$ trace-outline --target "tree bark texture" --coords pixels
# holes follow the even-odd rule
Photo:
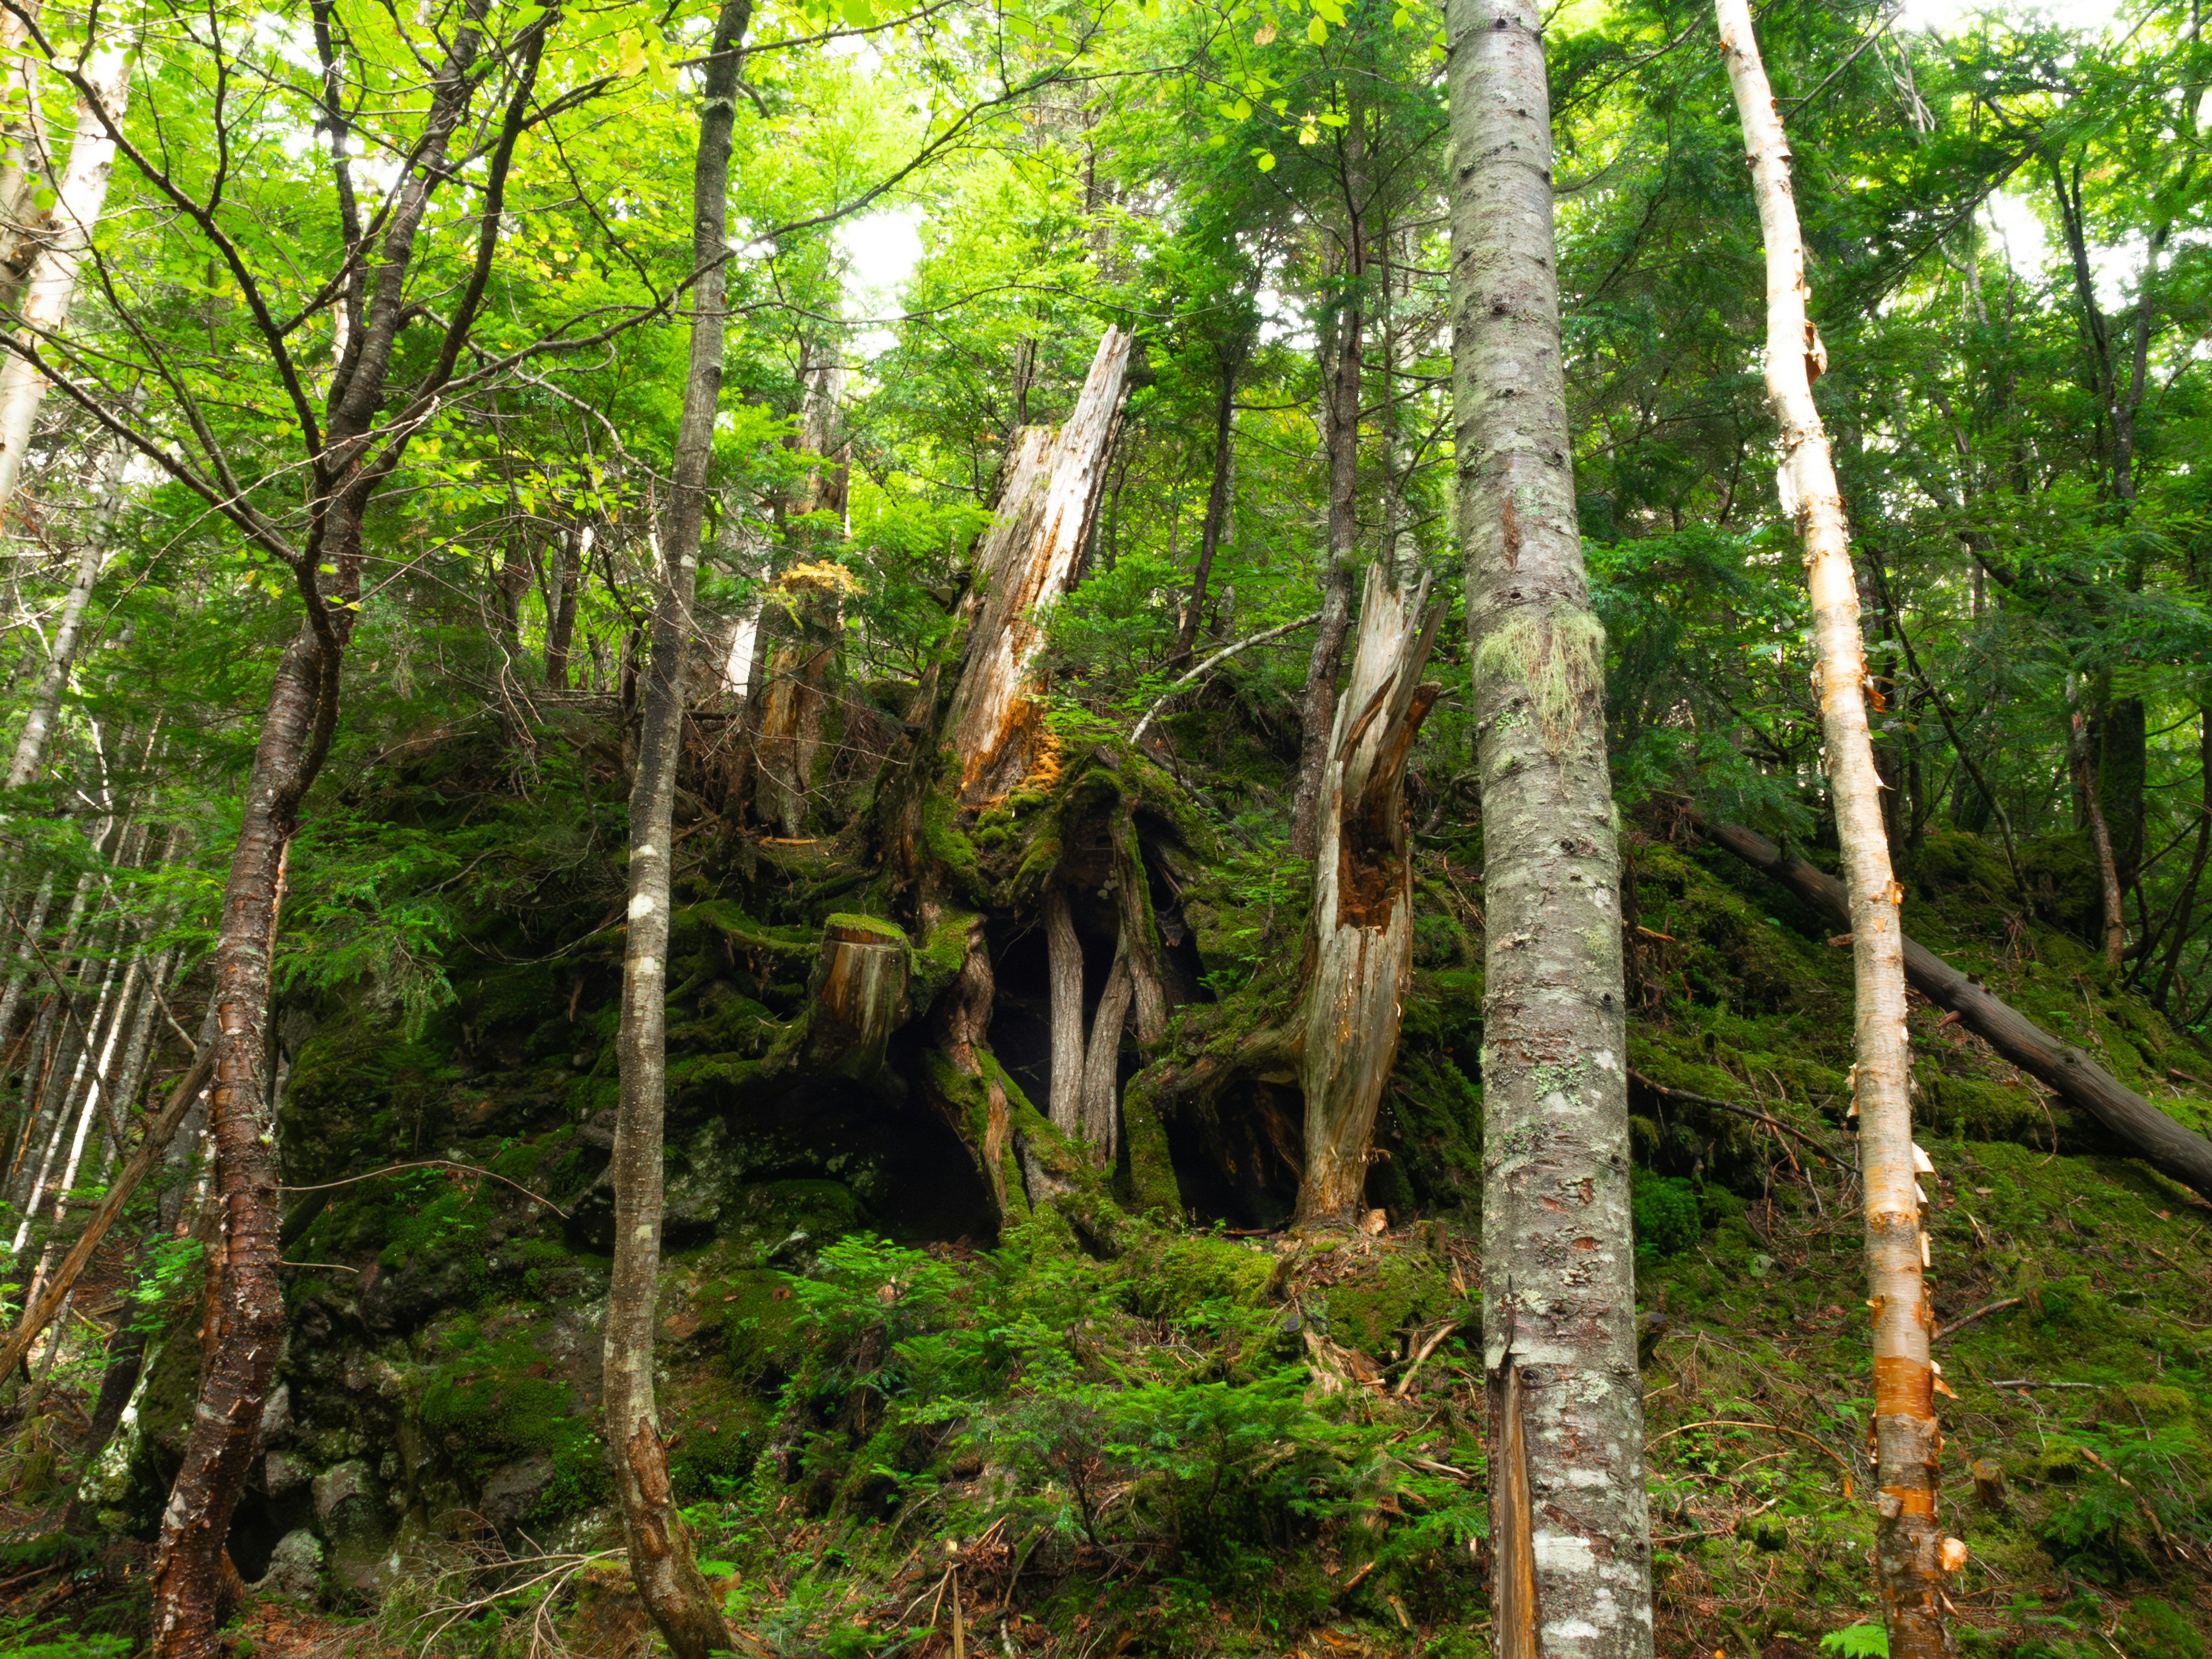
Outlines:
[[[909,946],[905,933],[894,924],[849,914],[829,918],[811,975],[802,1065],[808,1075],[840,1075],[866,1082],[881,1073],[889,1039],[906,1014]]]
[[[100,482],[101,509],[94,514],[91,533],[86,535],[49,646],[47,664],[34,690],[6,776],[6,787],[17,788],[28,781],[42,760],[80,645],[85,611],[106,560],[108,532],[128,453],[115,445],[106,453]]]
[[[1901,940],[1905,971],[1910,984],[1933,1002],[1960,1015],[1964,1028],[1987,1042],[2000,1056],[2089,1114],[2162,1174],[2212,1200],[2212,1142],[2188,1129],[2113,1077],[2084,1052],[2051,1036],[1988,990],[1907,936]],[[1713,841],[1840,922],[1850,922],[1851,915],[1844,884],[1801,860],[1785,856],[1764,838],[1739,825],[1709,824],[1705,831]]]
[[[28,273],[17,314],[21,325],[33,337],[51,337],[66,325],[78,275],[103,210],[115,153],[115,140],[103,118],[79,99],[74,137],[61,178],[49,228]],[[0,365],[0,520],[4,520],[20,479],[35,419],[47,384],[27,357],[10,351]],[[133,50],[113,39],[92,51],[82,70],[110,117],[120,121],[128,94]]]
[[[1048,614],[1073,585],[1097,508],[1119,422],[1133,337],[1109,326],[1103,337],[1075,407],[1055,436],[1025,428],[1008,463],[1010,472],[994,525],[979,543],[970,589],[982,597],[960,678],[945,728],[960,760],[960,798],[971,805],[1003,795],[1017,785],[1043,756],[1034,672]]]
[[[1561,355],[1551,176],[1552,145],[1540,12],[1532,0],[1452,0],[1447,15],[1451,130],[1455,436],[1486,851],[1484,1337],[1496,1436],[1510,1400],[1530,1496],[1529,1582],[1522,1588],[1498,1554],[1492,1596],[1499,1620],[1527,1619],[1545,1659],[1643,1659],[1653,1650],[1641,1387],[1636,1360],[1626,1036],[1616,839],[1602,719],[1602,632],[1589,605],[1575,506]],[[1534,1609],[1513,1601],[1521,1588],[1534,1592]],[[1493,1528],[1509,1522],[1493,1495]]]
[[[246,808],[228,873],[213,967],[217,1018],[210,1115],[215,1145],[216,1214],[209,1243],[214,1283],[209,1301],[204,1358],[185,1458],[164,1513],[154,1571],[153,1651],[158,1659],[215,1659],[219,1573],[235,1504],[258,1448],[258,1431],[284,1339],[284,1313],[278,1275],[280,1219],[270,1098],[264,1073],[271,957],[281,908],[285,859],[298,805],[313,778],[309,763],[319,714],[319,647],[304,629],[280,659],[246,794]]]
[[[629,901],[618,1042],[620,1092],[612,1164],[617,1231],[604,1352],[604,1407],[611,1464],[628,1537],[630,1571],[641,1600],[678,1659],[730,1649],[730,1633],[698,1569],[672,1491],[654,1402],[653,1352],[663,1207],[663,1149],[666,1076],[665,1004],[676,774],[680,757],[689,636],[724,358],[727,200],[743,38],[750,18],[750,0],[726,0],[719,13],[703,80],[692,213],[696,283],[687,376],[673,460],[672,489],[652,622],[652,651],[645,678],[637,766],[630,805]]]
[[[1766,384],[1781,434],[1778,491],[1804,544],[1814,620],[1823,734],[1853,929],[1856,1099],[1873,1327],[1877,1488],[1876,1566],[1891,1652],[1898,1659],[1922,1659],[1953,1652],[1942,1591],[1948,1546],[1936,1521],[1941,1436],[1933,1405],[1929,1344],[1934,1326],[1923,1276],[1925,1258],[1910,1097],[1910,1057],[1899,887],[1893,873],[1866,707],[1866,670],[1847,524],[1811,381],[1826,368],[1826,353],[1808,313],[1802,247],[1791,187],[1790,150],[1744,0],[1716,0],[1720,43],[1741,121],[1766,254]]]
[[[1296,1213],[1301,1224],[1352,1220],[1363,1207],[1374,1120],[1396,1054],[1413,937],[1412,877],[1402,796],[1404,769],[1414,736],[1441,689],[1420,679],[1443,612],[1426,608],[1427,583],[1411,597],[1396,592],[1379,564],[1369,567],[1352,671],[1338,705],[1324,771],[1314,900],[1305,944],[1300,1078],[1304,1100],[1304,1162]]]

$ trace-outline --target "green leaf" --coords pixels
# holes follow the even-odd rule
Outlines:
[[[1312,9],[1316,15],[1340,27],[1346,26],[1346,17],[1341,0],[1311,0]]]
[[[1307,38],[1310,43],[1317,46],[1325,43],[1327,37],[1327,27],[1318,15],[1310,21],[1307,29]]]
[[[1394,13],[1393,24],[1395,27],[1402,28],[1410,27],[1413,21],[1410,12],[1407,8],[1401,6]]]
[[[854,27],[866,27],[872,26],[877,19],[871,0],[842,0],[841,11],[846,21]]]
[[[1263,150],[1255,151],[1256,165],[1261,172],[1271,172],[1276,164],[1276,159],[1272,153]]]

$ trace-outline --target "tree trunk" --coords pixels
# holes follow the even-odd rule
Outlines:
[[[2100,886],[2103,957],[2107,965],[2117,969],[2124,959],[2126,939],[2123,890],[2101,796],[2100,781],[2091,749],[2091,738],[2079,705],[2079,686],[2069,684],[2068,744],[2076,799],[2087,830]]]
[[[545,678],[549,688],[561,691],[568,688],[570,659],[577,604],[583,571],[588,562],[593,532],[590,526],[578,525],[563,539],[557,581],[549,609],[545,655]]]
[[[2199,888],[2212,848],[2212,701],[2200,705],[2200,799],[2197,842],[2190,869],[2172,913],[2172,929],[2153,1000],[2163,1012],[2168,1007],[2168,1000],[2191,931]],[[0,1040],[4,1040],[5,1023],[0,1021]]]
[[[1118,1072],[1121,1044],[1133,1000],[1133,984],[1125,933],[1121,938],[1093,1021],[1084,1064],[1081,1118],[1082,1138],[1100,1149],[1109,1168],[1118,1154],[1120,1123]]]
[[[386,410],[390,368],[409,310],[406,288],[421,223],[446,168],[452,140],[483,77],[475,72],[488,0],[465,0],[433,77],[422,133],[372,247],[358,246],[362,272],[347,303],[357,322],[331,380],[321,444],[311,444],[310,534],[294,568],[307,618],[278,663],[248,783],[213,957],[216,1061],[210,1107],[217,1216],[213,1232],[205,1358],[183,1462],[166,1507],[152,1574],[153,1659],[214,1659],[228,1528],[258,1447],[258,1428],[284,1338],[274,1103],[264,1076],[270,972],[282,907],[286,854],[301,802],[326,757],[337,719],[343,653],[358,612],[365,517],[378,485],[399,465],[414,424],[403,418],[372,461],[365,459]],[[422,410],[450,377],[482,303],[515,145],[527,120],[545,35],[558,13],[548,10],[505,43],[511,89],[483,183],[476,273],[453,310],[440,357],[414,385],[407,407]],[[351,201],[343,149],[334,158],[343,200]]]
[[[830,673],[842,632],[842,571],[836,566],[803,566],[788,572],[771,599],[784,613],[783,626],[789,630],[771,649],[753,740],[753,763],[757,774],[755,808],[761,823],[790,840],[800,837],[806,829]]]
[[[1171,668],[1187,661],[1194,653],[1212,563],[1229,518],[1234,480],[1236,388],[1249,345],[1249,335],[1239,334],[1233,347],[1221,355],[1215,410],[1215,429],[1211,483],[1188,599],[1179,623],[1177,636],[1166,665]]]
[[[1341,295],[1331,328],[1324,331],[1323,426],[1328,468],[1328,544],[1322,613],[1300,701],[1301,749],[1293,799],[1290,849],[1297,859],[1312,858],[1319,845],[1324,772],[1334,720],[1335,685],[1350,619],[1353,562],[1357,550],[1356,497],[1366,249],[1364,121],[1356,104],[1344,132],[1345,263]]]
[[[106,562],[109,528],[119,494],[127,453],[118,445],[109,447],[100,482],[100,505],[85,537],[50,647],[47,665],[36,688],[7,774],[5,787],[13,789],[27,782],[41,762],[78,649],[85,611]]]
[[[969,592],[980,597],[980,610],[945,727],[960,761],[959,797],[970,805],[1003,795],[1017,785],[1043,756],[1043,735],[1035,700],[1035,670],[1048,614],[1071,586],[1097,507],[1118,425],[1133,337],[1110,327],[1105,332],[1077,404],[1056,436],[1026,428],[1015,445],[996,520],[979,544]]]
[[[1716,0],[1721,45],[1741,121],[1767,254],[1766,381],[1784,453],[1777,483],[1784,508],[1797,520],[1808,569],[1827,766],[1851,909],[1856,998],[1854,1097],[1857,1112],[1873,1327],[1877,1486],[1876,1563],[1892,1656],[1918,1659],[1952,1652],[1942,1589],[1950,1545],[1936,1527],[1938,1427],[1933,1404],[1929,1343],[1933,1325],[1923,1276],[1925,1254],[1911,1117],[1900,887],[1893,874],[1867,718],[1866,671],[1847,529],[1826,438],[1810,388],[1826,357],[1808,311],[1802,243],[1792,197],[1788,144],[1757,47],[1746,0]]]
[[[630,813],[629,906],[619,1034],[620,1095],[613,1159],[616,1237],[604,1359],[605,1426],[617,1492],[623,1512],[632,1577],[645,1605],[678,1659],[695,1659],[732,1644],[696,1559],[672,1492],[654,1399],[653,1353],[663,1206],[663,1127],[665,1093],[665,966],[671,896],[672,811],[681,745],[690,616],[724,357],[727,198],[742,40],[751,15],[750,0],[723,0],[704,72],[692,211],[696,271],[688,371],[674,457],[671,507],[664,538]]]
[[[1042,908],[1048,951],[1050,1001],[1051,1073],[1048,1116],[1054,1127],[1072,1137],[1081,1133],[1085,1062],[1083,957],[1066,888],[1056,884],[1045,893]]]
[[[1305,947],[1300,1077],[1304,1098],[1305,1158],[1296,1212],[1302,1225],[1350,1221],[1363,1209],[1374,1121],[1395,1060],[1413,941],[1412,875],[1402,798],[1403,769],[1414,737],[1441,687],[1420,680],[1443,612],[1441,605],[1424,615],[1428,584],[1409,598],[1395,591],[1380,564],[1370,567],[1351,675],[1338,707],[1324,773],[1315,893]]]
[[[807,1024],[801,1063],[808,1075],[840,1075],[866,1082],[881,1073],[889,1040],[907,1013],[906,990],[908,975],[908,942],[902,930],[890,923],[851,915],[831,917],[827,922],[810,984]]]
[[[1498,1557],[1492,1614],[1502,1631],[1525,1620],[1546,1656],[1638,1659],[1652,1652],[1649,1535],[1635,1320],[1619,863],[1602,718],[1602,630],[1589,610],[1569,457],[1550,173],[1552,147],[1540,14],[1531,0],[1451,0],[1449,94],[1455,166],[1452,203],[1458,528],[1465,550],[1486,855],[1484,1332],[1495,1445],[1510,1399],[1527,1473],[1528,1512],[1509,1516],[1493,1494],[1493,1536],[1528,1531],[1534,1571],[1523,1582]]]
[[[264,1076],[267,1006],[287,853],[298,805],[312,780],[318,730],[326,720],[317,688],[329,684],[313,631],[304,628],[280,659],[245,797],[246,809],[231,861],[213,965],[217,1019],[211,1102],[217,1213],[210,1245],[213,1285],[208,1304],[204,1360],[185,1457],[165,1510],[154,1571],[153,1651],[157,1659],[215,1659],[219,1580],[232,1515],[258,1449],[258,1431],[285,1334],[279,1264],[278,1174],[272,1154],[273,1124]]]
[[[115,150],[114,140],[105,123],[79,100],[76,129],[52,211],[52,225],[31,267],[18,313],[23,327],[35,337],[51,337],[66,325],[80,268],[103,210]],[[33,425],[47,383],[26,356],[10,352],[0,366],[0,517],[4,517],[20,481]],[[120,121],[127,100],[132,52],[122,45],[94,46],[82,69],[108,113]]]
[[[44,1290],[29,1299],[26,1313],[0,1352],[0,1380],[10,1376],[39,1333],[52,1318],[107,1230],[152,1166],[166,1152],[179,1126],[212,1075],[215,1061],[214,1045],[207,1044],[192,1068],[175,1088],[161,1114],[149,1124],[143,1139],[127,1160]]]

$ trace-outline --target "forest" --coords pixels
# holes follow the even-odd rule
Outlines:
[[[13,1659],[2206,1659],[2212,1627],[2212,48],[2198,0],[0,0],[0,1655]]]

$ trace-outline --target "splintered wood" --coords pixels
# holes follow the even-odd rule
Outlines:
[[[960,798],[971,805],[1005,794],[1024,778],[1044,753],[1036,666],[1050,610],[1075,584],[1120,420],[1133,337],[1108,328],[1074,409],[1058,431],[1036,426],[1023,429],[1011,454],[994,522],[978,544],[970,589],[980,607],[946,729],[960,762]]]

